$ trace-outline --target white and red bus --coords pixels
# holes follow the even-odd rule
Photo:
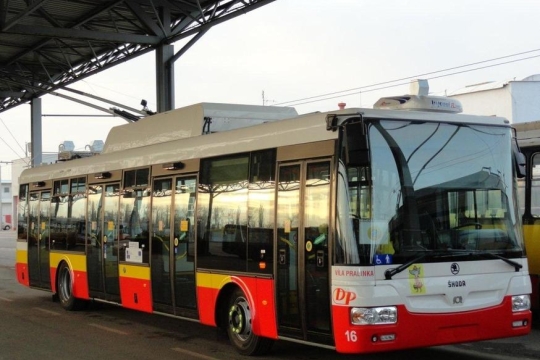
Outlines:
[[[25,170],[20,177],[16,271],[20,284],[53,292],[65,309],[76,310],[88,300],[112,302],[131,309],[186,319],[225,329],[238,352],[248,355],[264,353],[278,339],[331,348],[341,353],[367,353],[516,336],[529,334],[531,323],[530,300],[531,287],[519,213],[516,176],[523,174],[515,159],[515,138],[506,119],[453,114],[461,106],[453,100],[418,95],[380,100],[374,109],[350,109],[298,116],[292,108],[202,103],[112,128],[101,154],[87,157],[71,153],[60,154],[65,161]]]

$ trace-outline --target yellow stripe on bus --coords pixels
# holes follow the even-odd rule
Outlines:
[[[231,276],[227,275],[207,273],[197,272],[196,277],[197,286],[205,287],[206,288],[219,289],[227,283],[231,281]]]
[[[138,266],[123,264],[119,264],[119,277],[127,277],[142,280],[150,280],[150,268],[147,266]]]
[[[27,264],[27,260],[28,254],[26,250],[21,250],[17,249],[16,252],[16,263],[23,264]]]
[[[16,246],[16,263],[23,264],[27,264],[28,262],[28,243],[25,241],[17,241]]]
[[[525,243],[525,246],[528,257],[529,270],[530,274],[536,275],[540,274],[540,243],[538,239],[540,235],[540,226],[536,225],[524,225],[523,227]]]
[[[87,271],[86,262],[86,255],[82,254],[60,253],[54,252],[50,252],[50,263],[51,267],[58,267],[61,261],[66,261],[70,267],[74,271],[78,271],[85,272]]]

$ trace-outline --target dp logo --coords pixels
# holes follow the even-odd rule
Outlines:
[[[348,291],[341,288],[336,288],[333,292],[333,299],[336,304],[348,305],[357,298],[357,297],[356,293],[352,291]]]

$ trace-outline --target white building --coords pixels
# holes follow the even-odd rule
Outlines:
[[[13,198],[11,189],[11,181],[4,179],[0,179],[0,224],[1,222],[0,230],[4,229],[7,226],[12,227],[13,220],[12,218],[13,210],[12,212],[13,202]]]
[[[505,117],[513,123],[519,123],[540,120],[540,74],[536,74],[525,78],[521,80],[517,80],[490,82],[467,86],[464,88],[446,94],[450,97],[455,98],[463,104],[464,113],[477,115],[498,116]]]

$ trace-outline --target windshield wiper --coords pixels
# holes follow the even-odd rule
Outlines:
[[[393,276],[403,271],[413,264],[423,259],[428,256],[438,257],[436,258],[445,257],[472,256],[476,255],[481,256],[492,259],[499,259],[505,262],[514,267],[516,272],[517,272],[524,266],[517,262],[497,254],[489,252],[484,251],[480,252],[473,252],[467,251],[451,252],[445,251],[443,252],[425,252],[409,261],[395,268],[387,269],[384,274],[386,280],[391,280]]]
[[[477,255],[493,259],[499,259],[514,267],[516,272],[518,272],[523,266],[523,265],[517,262],[497,254],[485,251],[481,251],[483,252],[475,252],[470,254],[473,255]]]
[[[427,253],[422,253],[422,254],[403,264],[398,267],[390,269],[387,269],[384,274],[386,280],[391,280],[393,276],[403,271],[408,268],[408,267],[414,263],[423,259],[429,254]]]
[[[393,276],[403,271],[413,264],[429,256],[434,258],[449,257],[453,257],[463,255],[465,254],[461,253],[457,254],[447,250],[441,251],[426,251],[409,261],[395,268],[387,269],[384,274],[386,280],[391,280]]]

